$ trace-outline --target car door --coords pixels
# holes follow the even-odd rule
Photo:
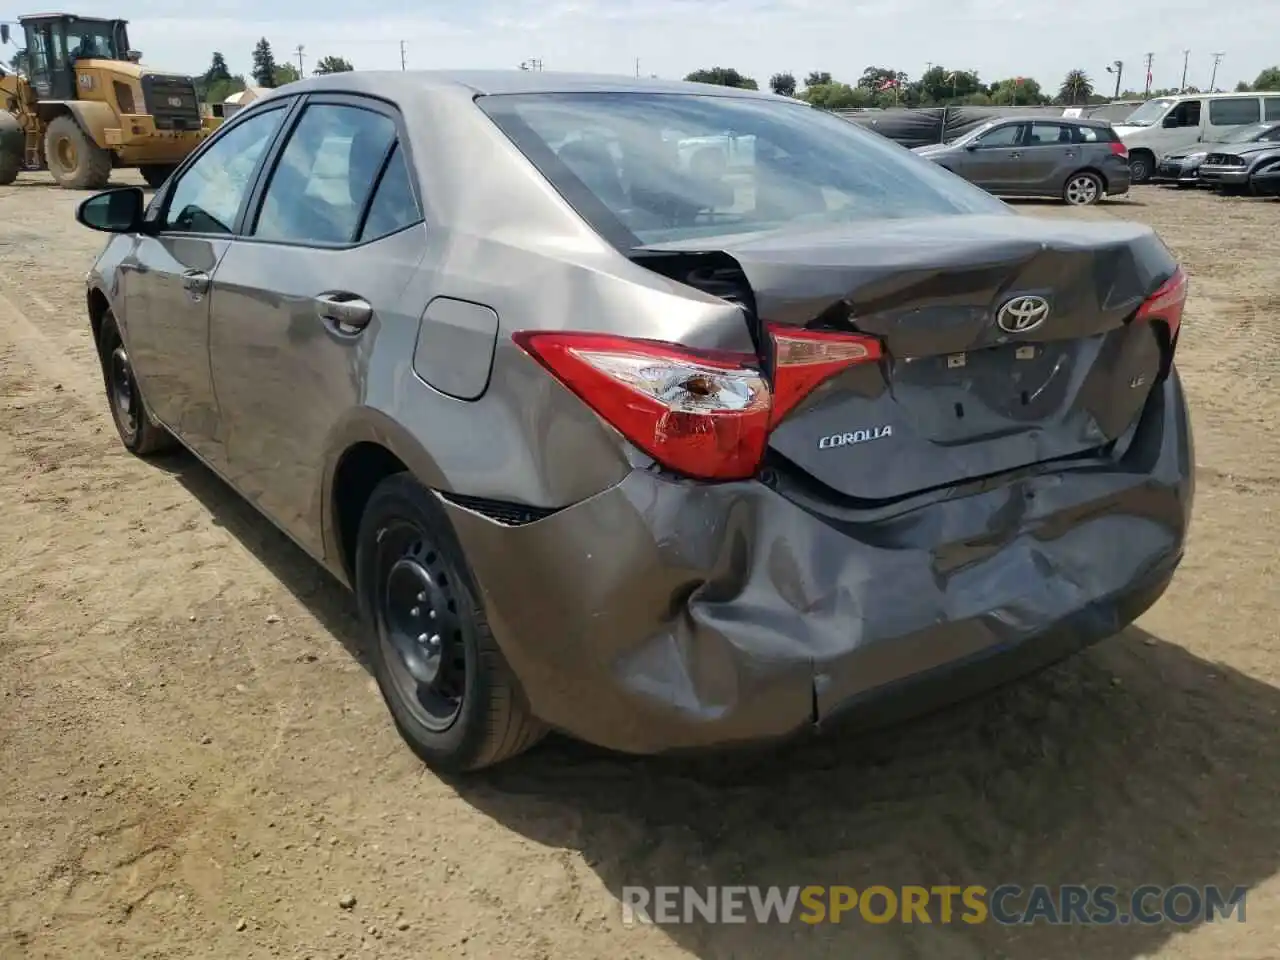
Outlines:
[[[1017,192],[1032,195],[1058,196],[1062,191],[1067,174],[1075,168],[1080,148],[1074,141],[1071,127],[1058,123],[1037,121],[1029,124],[1020,149],[1021,155],[1013,165],[1014,188]]]
[[[211,280],[248,198],[257,168],[281,127],[291,101],[250,113],[223,129],[173,180],[150,213],[152,229],[138,239],[133,257],[124,265],[122,326],[133,369],[153,414],[197,452],[216,466],[221,464],[222,451],[218,443],[218,412],[210,374],[207,346]]]
[[[992,192],[1008,192],[1016,183],[1016,163],[1021,157],[1020,144],[1025,124],[1015,122],[996,125],[966,146],[958,171],[971,182]]]
[[[407,332],[410,351],[424,302],[401,311],[401,296],[427,249],[409,155],[398,114],[384,102],[355,96],[309,96],[267,165],[270,172],[256,191],[243,233],[231,242],[214,276],[209,347],[231,482],[307,549],[323,557],[320,495],[329,442],[343,418],[363,402],[361,375],[373,338],[385,331]]]

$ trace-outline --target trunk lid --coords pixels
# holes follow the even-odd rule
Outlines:
[[[756,322],[858,331],[881,338],[887,355],[882,362],[854,367],[819,387],[775,428],[770,443],[773,454],[841,496],[880,502],[1098,449],[1121,436],[1139,415],[1164,363],[1161,343],[1150,326],[1129,324],[1138,307],[1177,267],[1169,251],[1148,227],[1126,223],[1092,223],[997,215],[885,221],[811,231],[792,231],[660,244],[637,254],[714,253],[733,257],[749,285]]]

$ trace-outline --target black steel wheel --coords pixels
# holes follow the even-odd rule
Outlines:
[[[427,765],[443,772],[469,771],[492,765],[530,748],[546,730],[532,715],[515,677],[492,636],[460,546],[435,496],[406,472],[383,480],[370,497],[362,517],[356,544],[355,585],[363,617],[371,632],[371,660],[381,693],[404,740]]]
[[[113,421],[122,443],[130,452],[143,457],[174,448],[177,442],[164,427],[152,420],[146,409],[133,369],[128,351],[115,325],[113,317],[109,314],[104,318],[99,346],[106,390]]]

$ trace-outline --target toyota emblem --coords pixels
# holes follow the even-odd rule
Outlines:
[[[1004,331],[1010,333],[1026,333],[1040,326],[1049,317],[1050,305],[1044,297],[1030,295],[1024,295],[1011,298],[1002,305],[996,314],[996,324]]]

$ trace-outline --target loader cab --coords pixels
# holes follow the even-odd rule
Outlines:
[[[88,18],[65,14],[49,14],[19,18],[25,32],[28,78],[39,100],[70,100],[77,98],[76,61],[86,59],[135,61],[139,58],[129,48],[126,21]]]

